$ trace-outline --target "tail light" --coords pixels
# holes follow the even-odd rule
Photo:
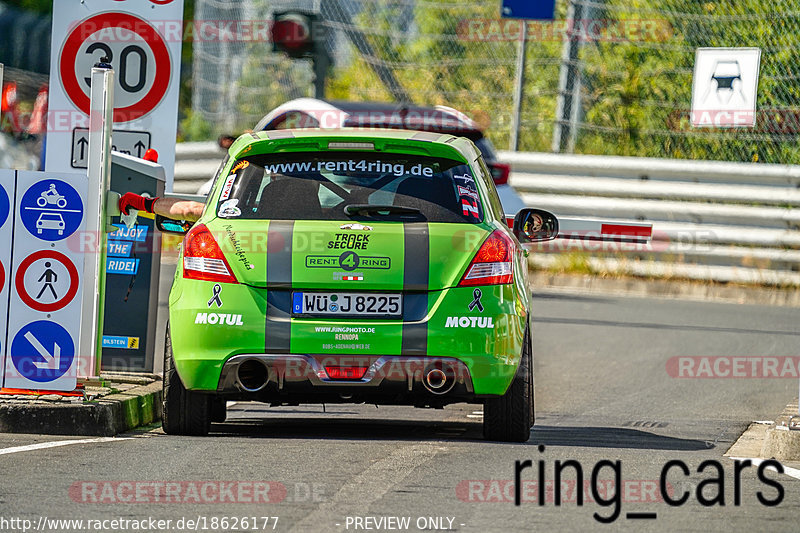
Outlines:
[[[330,379],[339,380],[357,380],[362,379],[368,368],[367,366],[325,366],[325,371]]]
[[[507,184],[509,179],[511,168],[510,164],[500,163],[491,163],[489,165],[490,169],[495,185],[502,185]]]
[[[507,284],[513,283],[512,254],[514,244],[510,237],[499,231],[495,231],[486,239],[466,270],[459,286]]]
[[[229,283],[238,283],[229,266],[222,251],[211,233],[205,225],[197,224],[186,235],[183,245],[184,256],[183,263],[183,278]]]

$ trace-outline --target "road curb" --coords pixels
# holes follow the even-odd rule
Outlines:
[[[0,432],[65,435],[100,436],[110,436],[161,420],[162,385],[161,381],[156,381],[148,385],[132,388],[126,391],[105,396],[98,399],[78,404],[68,404],[33,402],[10,402],[0,404]]]
[[[530,286],[534,289],[560,289],[577,292],[650,297],[675,298],[708,301],[720,301],[732,303],[743,303],[770,306],[800,307],[800,291],[793,289],[783,289],[771,287],[760,287],[704,282],[679,281],[628,277],[620,278],[597,275],[565,274],[540,271],[533,271],[530,275]]]
[[[796,401],[786,406],[783,412],[767,430],[764,440],[761,452],[761,457],[768,458],[774,458],[781,461],[800,461],[800,429],[789,429],[800,420],[798,413],[798,402]]]

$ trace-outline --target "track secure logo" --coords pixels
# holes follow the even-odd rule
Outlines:
[[[336,233],[334,239],[328,242],[327,247],[329,249],[355,249],[366,250],[369,244],[369,234],[341,233]]]

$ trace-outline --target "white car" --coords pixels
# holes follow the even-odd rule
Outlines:
[[[36,225],[38,234],[41,234],[45,229],[58,231],[58,235],[63,235],[65,224],[62,216],[59,213],[43,212],[37,220]]]
[[[312,98],[298,98],[282,104],[263,117],[255,126],[254,131],[303,128],[389,128],[427,131],[435,133],[448,133],[469,138],[476,144],[491,172],[505,213],[512,216],[526,205],[515,190],[508,184],[510,165],[498,161],[494,147],[477,124],[461,111],[445,106],[426,107],[411,105],[373,102],[330,101]],[[214,178],[201,185],[197,195],[206,195],[210,192]],[[222,138],[232,142],[232,137],[222,137],[220,143],[225,148]]]

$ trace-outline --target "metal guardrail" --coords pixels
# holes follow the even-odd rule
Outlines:
[[[176,147],[176,156],[173,192],[181,194],[195,194],[201,185],[214,175],[225,154],[224,150],[220,148],[215,141],[197,142],[179,143]]]
[[[630,157],[573,155],[538,153],[501,152],[498,157],[512,165],[511,183],[527,204],[550,210],[558,215],[573,217],[597,217],[653,223],[654,237],[649,246],[626,249],[599,247],[594,243],[571,243],[567,246],[540,247],[530,260],[535,266],[553,268],[564,262],[563,252],[577,250],[590,251],[583,268],[644,276],[687,278],[723,282],[762,283],[770,285],[800,285],[800,167],[786,165],[670,160]]]
[[[551,268],[564,262],[564,252],[587,252],[586,266],[594,270],[624,273],[642,276],[686,278],[723,282],[762,283],[772,285],[800,285],[800,167],[785,165],[650,159],[635,157],[574,155],[542,153],[499,152],[500,159],[512,165],[511,185],[518,191],[527,205],[548,209],[561,216],[595,218],[653,223],[654,238],[650,245],[629,247],[581,241],[558,242],[538,247],[530,258],[534,266]],[[214,174],[224,154],[215,142],[179,144],[176,151],[175,193],[193,193]]]

